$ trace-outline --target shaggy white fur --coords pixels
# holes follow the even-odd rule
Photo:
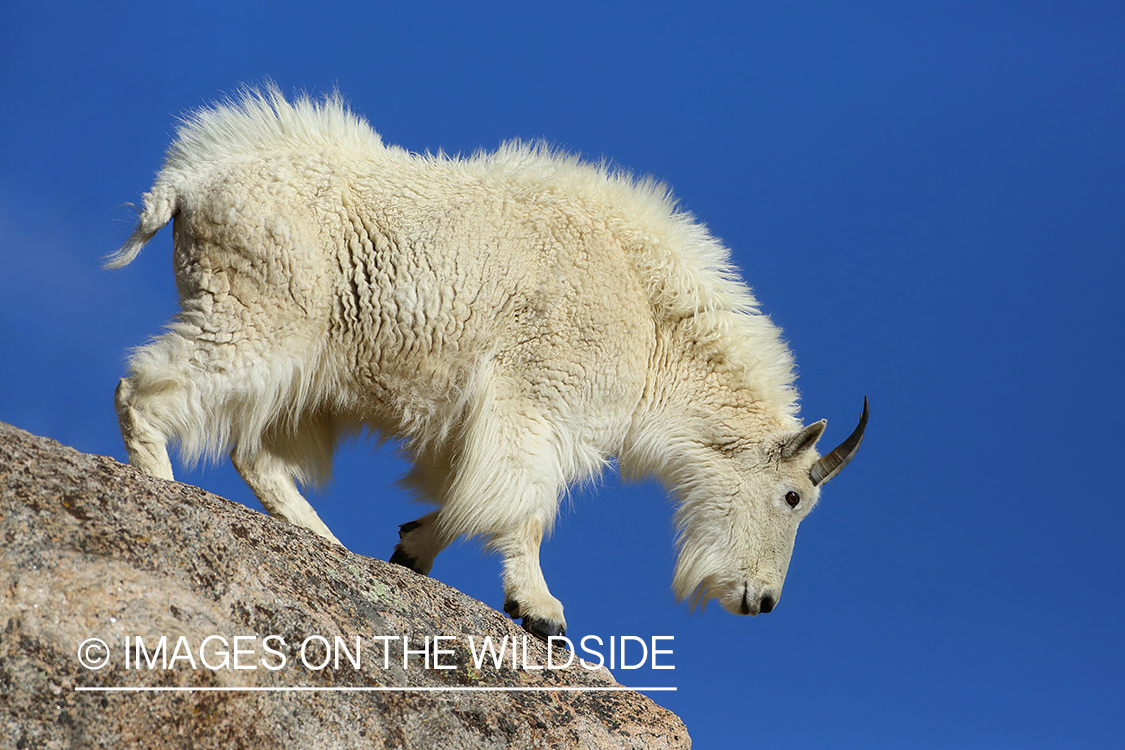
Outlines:
[[[720,599],[733,613],[768,611],[779,596],[798,524],[819,494],[808,476],[823,423],[800,430],[790,352],[730,263],[729,253],[696,219],[677,208],[663,185],[518,142],[468,158],[413,154],[387,145],[337,97],[288,101],[273,87],[197,112],[185,120],[145,201],[136,231],[106,265],[124,267],[159,229],[174,219],[174,265],[182,310],[157,340],[137,350],[116,395],[121,426],[132,464],[156,477],[173,478],[165,443],[176,440],[186,461],[226,452],[270,513],[335,540],[294,484],[326,480],[340,437],[364,430],[403,437],[415,460],[408,483],[439,510],[404,526],[395,559],[425,573],[440,550],[459,535],[480,536],[503,555],[507,610],[540,635],[563,630],[562,605],[549,593],[538,564],[539,543],[551,528],[564,487],[598,472],[615,455],[628,475],[657,475],[678,496],[679,556],[674,585],[678,598]]]

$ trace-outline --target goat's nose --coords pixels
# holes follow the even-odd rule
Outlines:
[[[760,613],[768,613],[774,609],[778,601],[778,597],[772,586],[767,586],[756,596],[752,594],[753,587],[748,584],[744,586],[742,600],[739,607],[739,612],[744,615],[756,615]]]

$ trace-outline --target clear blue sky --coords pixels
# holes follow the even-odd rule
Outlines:
[[[537,138],[662,179],[731,249],[767,312],[784,328],[798,359],[805,419],[829,418],[829,442],[847,435],[867,393],[873,412],[864,448],[802,526],[784,595],[774,613],[753,619],[676,607],[669,589],[673,559],[670,505],[654,483],[624,486],[616,476],[573,496],[542,559],[552,590],[565,602],[572,635],[675,635],[675,672],[617,672],[623,684],[673,684],[680,691],[652,696],[682,716],[699,747],[1115,747],[1125,740],[1121,489],[1123,247],[1125,243],[1125,5],[1109,2],[706,2],[434,3],[370,2],[0,3],[0,419],[82,449],[124,459],[111,398],[128,349],[154,335],[176,307],[167,230],[123,272],[99,271],[100,258],[127,237],[135,215],[126,207],[150,186],[179,114],[248,82],[272,78],[286,91],[340,89],[388,141],[418,151],[469,152],[511,138]],[[392,485],[403,469],[392,448],[360,443],[342,450],[335,484],[314,502],[331,528],[356,553],[387,558],[399,524],[419,514]],[[497,562],[469,542],[440,556],[433,574],[495,607],[501,604]],[[258,507],[229,465],[181,475],[191,483]]]

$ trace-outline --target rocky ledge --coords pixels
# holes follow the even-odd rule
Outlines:
[[[0,748],[638,748],[687,748],[691,742],[680,719],[642,695],[619,687],[607,670],[526,668],[565,661],[570,652],[548,649],[498,612],[444,584],[381,561],[353,554],[306,532],[191,486],[149,478],[111,459],[85,454],[0,423]],[[501,666],[484,653],[486,638],[509,649]],[[566,692],[544,690],[558,687],[602,689]]]

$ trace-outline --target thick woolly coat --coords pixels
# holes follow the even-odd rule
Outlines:
[[[413,154],[387,144],[337,98],[287,101],[273,88],[197,112],[185,120],[145,201],[137,230],[108,265],[125,266],[159,229],[174,219],[174,265],[182,310],[159,339],[135,352],[117,402],[133,463],[150,463],[145,445],[175,440],[188,460],[229,451],[261,497],[269,481],[321,481],[329,475],[333,448],[342,436],[366,429],[404,439],[415,460],[411,484],[441,509],[433,520],[437,549],[458,535],[482,535],[505,555],[512,552],[511,536],[533,519],[539,535],[549,532],[562,490],[617,458],[628,475],[656,474],[680,496],[681,554],[676,583],[679,596],[720,597],[728,608],[745,609],[746,593],[723,595],[718,580],[760,578],[779,591],[797,523],[816,500],[815,487],[798,515],[764,518],[761,499],[732,500],[732,496],[775,494],[773,486],[817,458],[811,449],[791,471],[780,471],[780,447],[799,429],[791,353],[730,264],[729,252],[692,216],[678,209],[664,186],[536,146],[516,143],[468,158]],[[783,554],[780,570],[757,574],[767,557]]]

